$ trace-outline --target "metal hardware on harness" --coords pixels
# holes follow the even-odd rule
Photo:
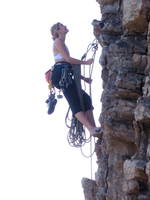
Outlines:
[[[72,77],[73,73],[72,73],[71,69],[70,69],[66,66],[62,68],[62,72],[60,82],[59,80],[59,84],[60,88],[65,89],[63,88],[68,88],[68,87],[72,82]]]
[[[61,90],[59,90],[59,94],[57,96],[58,99],[62,99],[63,97],[63,95],[61,95]]]

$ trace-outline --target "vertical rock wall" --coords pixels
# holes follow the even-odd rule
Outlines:
[[[102,103],[102,112],[100,116],[100,120],[103,131],[103,136],[102,140],[97,140],[96,149],[98,168],[95,181],[83,179],[82,181],[86,200],[150,200],[150,0],[96,0],[100,5],[102,16],[101,21],[93,20],[94,34],[103,48],[100,63],[102,68],[103,90],[101,99]],[[90,185],[90,190],[88,189]]]

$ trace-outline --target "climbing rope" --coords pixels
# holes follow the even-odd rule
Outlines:
[[[69,128],[69,132],[67,137],[69,145],[75,147],[80,148],[81,150],[82,155],[87,158],[92,157],[92,156],[94,153],[94,151],[90,150],[90,155],[85,155],[83,152],[82,148],[85,144],[90,142],[90,149],[92,149],[92,144],[90,135],[87,137],[85,129],[81,123],[74,117],[72,117],[72,120],[69,116],[69,113],[70,109],[68,109],[65,119],[66,126]],[[87,56],[90,51],[92,51],[92,57],[95,62],[95,58],[96,52],[98,48],[98,42],[95,38],[93,41],[93,42],[88,45],[86,52],[82,57],[81,59],[84,60],[86,60]],[[94,61],[89,67],[89,78],[93,77],[92,76],[94,64]],[[92,99],[91,84],[89,84],[89,85],[89,94]],[[84,75],[85,73],[85,66],[84,68]],[[85,86],[85,81],[84,84]],[[85,89],[86,91],[86,88]]]
[[[88,45],[86,53],[82,56],[82,60],[86,60],[87,55],[91,50],[93,52],[92,57],[95,62],[96,51],[98,50],[98,42],[95,38],[93,41],[93,42]],[[92,76],[93,71],[94,67],[94,61],[89,67],[89,78],[93,77]],[[91,84],[89,84],[89,85],[89,94],[92,99]],[[85,76],[85,69],[86,69],[84,64],[83,67],[83,76]],[[85,80],[84,82],[84,86],[85,90],[86,90]]]
[[[81,150],[82,155],[87,158],[90,158],[90,168],[91,180],[93,177],[93,156],[94,152],[92,142],[92,136],[90,139],[90,154],[91,155],[87,156],[83,153],[83,149],[82,147],[80,148]],[[93,42],[92,43],[88,45],[87,50],[84,56],[85,61],[87,56],[87,55],[90,50],[92,50],[93,54],[92,57],[95,62],[95,60],[96,52],[98,48],[98,42],[97,40],[93,40]],[[91,80],[92,76],[92,75],[94,67],[94,61],[91,66],[89,68],[89,77]],[[91,84],[89,84],[89,94],[92,100],[92,91]],[[83,72],[83,76],[85,76],[85,66],[84,64]],[[84,81],[84,87],[86,91],[86,86]],[[94,145],[95,143],[95,137],[94,139]]]
[[[67,138],[69,145],[73,147],[80,148],[90,141],[90,137],[87,138],[85,131],[85,129],[81,123],[74,117],[72,115],[72,117],[70,120],[69,114],[70,108],[69,108],[66,115],[65,119],[65,123],[68,128],[69,128],[69,132],[68,133]],[[69,124],[70,121],[70,126]]]

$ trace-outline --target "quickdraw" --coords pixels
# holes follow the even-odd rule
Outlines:
[[[68,87],[72,82],[72,76],[73,74],[71,70],[67,67],[67,66],[63,68],[62,71],[61,78],[59,82],[59,85],[62,90],[65,88],[69,88]]]

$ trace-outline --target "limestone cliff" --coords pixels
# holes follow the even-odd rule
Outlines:
[[[97,155],[98,170],[96,171],[95,181],[86,179],[81,180],[84,190],[86,200],[150,200],[150,0],[97,0],[100,6],[102,15],[101,21],[93,20],[94,34],[103,48],[100,60],[100,64],[102,68],[103,90],[101,99],[102,103],[102,112],[100,116],[100,121],[103,131],[103,139],[97,141],[95,150]]]

